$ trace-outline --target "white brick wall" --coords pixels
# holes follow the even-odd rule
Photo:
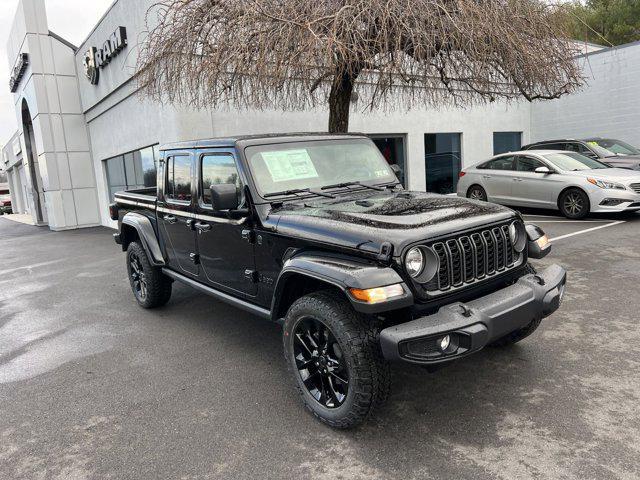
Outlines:
[[[589,54],[578,58],[587,82],[580,92],[552,101],[532,103],[531,113],[531,137],[532,141],[566,137],[575,138],[597,136],[618,138],[640,147],[640,42],[633,43]]]

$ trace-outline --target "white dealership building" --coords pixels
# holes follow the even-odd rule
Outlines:
[[[106,211],[115,190],[154,185],[159,144],[191,139],[271,132],[325,131],[329,113],[322,109],[301,111],[218,109],[198,110],[164,105],[139,97],[133,77],[139,41],[144,35],[146,11],[156,0],[116,0],[81,45],[74,46],[48,29],[44,0],[20,0],[8,41],[8,59],[11,69],[10,83],[19,130],[4,146],[0,168],[6,170],[16,212],[30,213],[35,223],[59,230],[101,225],[114,226]],[[530,104],[526,102],[506,104],[499,101],[467,109],[428,109],[419,106],[409,111],[363,111],[362,105],[353,104],[350,130],[370,134],[389,162],[398,164],[402,168],[404,185],[411,189],[444,192],[454,191],[459,170],[499,152],[517,149],[521,144],[553,136],[609,135],[639,144],[640,102],[636,87],[640,64],[640,45],[633,45],[590,52],[580,58],[590,85],[583,92],[557,101]]]

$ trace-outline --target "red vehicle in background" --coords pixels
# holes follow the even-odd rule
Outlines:
[[[8,188],[0,188],[0,215],[7,213],[12,213],[12,205],[10,193]]]

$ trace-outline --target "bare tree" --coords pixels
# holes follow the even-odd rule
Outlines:
[[[136,74],[142,93],[162,101],[185,103],[200,107],[230,103],[238,106],[264,108],[303,109],[329,103],[329,132],[348,132],[350,105],[355,98],[368,108],[422,105],[467,105],[501,98],[552,99],[575,90],[583,81],[571,45],[563,40],[550,6],[539,0],[163,0],[149,10],[147,19],[148,31],[141,47]]]

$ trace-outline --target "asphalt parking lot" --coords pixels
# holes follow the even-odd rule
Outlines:
[[[526,211],[526,219],[545,228],[554,242],[554,253],[535,266],[558,262],[570,272],[564,307],[546,321],[532,337],[505,350],[489,349],[430,375],[420,368],[394,367],[394,393],[375,419],[355,431],[332,431],[304,413],[284,368],[279,328],[182,286],[175,287],[172,301],[162,309],[147,312],[135,306],[126,277],[123,256],[111,239],[111,231],[101,228],[57,233],[0,219],[0,479],[208,479],[212,478],[475,479],[527,479],[532,478],[595,479],[640,478],[640,353],[639,348],[640,214],[575,222],[544,212]]]

